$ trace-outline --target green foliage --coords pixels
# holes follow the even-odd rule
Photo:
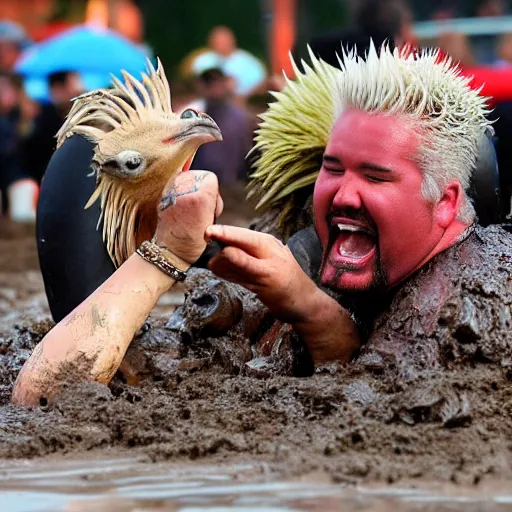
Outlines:
[[[53,13],[48,21],[58,21],[62,20],[73,21],[77,21],[82,19],[85,11],[86,1],[84,0],[55,0],[54,6]]]

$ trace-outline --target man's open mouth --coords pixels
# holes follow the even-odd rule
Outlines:
[[[334,241],[331,252],[331,257],[339,263],[355,267],[361,267],[368,263],[376,254],[377,242],[377,237],[374,230],[360,224],[346,220],[334,220],[332,228]]]

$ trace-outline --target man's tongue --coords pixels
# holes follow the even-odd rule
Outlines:
[[[338,238],[338,250],[340,255],[343,256],[355,259],[359,259],[367,255],[374,248],[374,241],[372,237],[361,232],[356,232],[342,231]]]

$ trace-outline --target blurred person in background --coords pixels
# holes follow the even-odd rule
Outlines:
[[[19,149],[19,139],[17,131],[18,105],[17,93],[15,87],[7,73],[0,75],[0,194],[1,192],[0,200],[1,206],[0,213],[6,213],[7,209],[7,199],[9,186],[17,180],[23,178]]]
[[[22,150],[22,139],[37,112],[34,105],[26,96],[23,90],[21,79],[9,73],[1,73],[0,78],[0,214],[8,213],[11,219],[18,221],[33,221],[35,217],[35,204],[38,188],[24,164]]]
[[[27,36],[24,30],[18,25],[10,21],[2,20],[0,23],[0,72],[9,72],[13,70],[15,64],[22,52],[31,46],[32,42]]]
[[[337,55],[341,56],[341,48],[350,51],[356,48],[358,56],[364,57],[367,53],[372,39],[378,50],[387,40],[392,46],[400,46],[414,41],[412,29],[412,14],[407,4],[401,0],[361,0],[353,4],[348,27],[329,32],[313,37],[309,43],[314,54],[332,66],[339,67]]]
[[[247,162],[245,158],[252,145],[252,125],[250,117],[245,109],[233,103],[233,81],[220,67],[203,70],[197,78],[197,87],[201,100],[189,106],[206,113],[213,118],[219,127],[223,136],[223,141],[210,143],[200,147],[192,164],[193,169],[206,169],[215,173],[221,185],[231,185],[238,181],[245,181],[248,171]]]
[[[498,40],[497,51],[497,58],[493,65],[496,67],[508,67],[512,66],[512,33],[507,33],[500,36]]]
[[[62,125],[71,106],[71,99],[86,91],[79,76],[76,72],[62,71],[51,74],[48,78],[51,102],[42,105],[39,113],[34,120],[31,131],[26,137],[23,144],[23,152],[25,165],[36,182],[40,183],[47,166],[56,147],[56,134]]]
[[[477,17],[493,17],[504,16],[506,13],[506,6],[504,0],[480,0],[477,4],[475,13]]]
[[[496,37],[493,35],[486,35],[478,37],[478,45],[476,45],[474,50],[476,59],[479,64],[485,66],[494,64],[496,60]],[[477,0],[474,13],[476,17],[481,18],[506,16],[507,6],[503,0]]]
[[[228,76],[234,80],[235,94],[242,98],[250,97],[255,91],[258,91],[265,82],[267,75],[266,69],[262,62],[249,52],[238,48],[236,38],[233,32],[230,28],[223,26],[216,26],[210,33],[208,39],[208,44],[210,51],[205,52],[196,57],[192,64],[192,72],[197,75],[206,68],[219,67]]]
[[[453,0],[443,0],[435,2],[435,6],[430,18],[432,20],[436,20],[438,21],[452,19],[457,17],[457,2]]]
[[[444,53],[448,55],[463,68],[471,68],[476,66],[477,62],[474,56],[468,37],[462,33],[444,33],[437,38],[437,45]]]

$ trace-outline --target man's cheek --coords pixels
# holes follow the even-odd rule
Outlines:
[[[315,186],[313,202],[315,226],[322,245],[325,249],[328,243],[329,233],[329,227],[326,220],[327,213],[331,206],[333,194],[327,184],[320,178]]]
[[[328,246],[329,232],[329,227],[326,220],[326,212],[315,208],[315,214],[314,218],[315,222],[315,227],[321,243],[324,249]]]

